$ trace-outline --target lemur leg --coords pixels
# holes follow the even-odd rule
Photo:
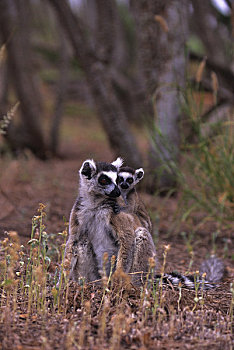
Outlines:
[[[110,220],[110,224],[113,230],[112,232],[118,243],[118,247],[119,247],[117,255],[116,264],[116,270],[120,269],[127,273],[131,272],[135,243],[135,238],[134,221],[132,215],[125,213],[121,212],[117,215],[112,215]]]
[[[79,241],[74,241],[72,249],[72,255],[70,263],[70,278],[75,281],[79,281],[79,279],[84,278],[85,282],[93,281],[99,279],[101,277],[98,271],[97,262],[94,253],[92,245],[85,237],[79,237]]]
[[[124,233],[124,237],[120,237],[120,243],[117,260],[116,269],[121,269],[126,273],[127,273],[131,272],[132,268],[133,258],[135,247],[135,241],[133,232],[130,230],[125,230]],[[125,238],[128,237],[127,239]]]
[[[84,278],[86,282],[100,278],[97,267],[97,263],[95,260],[93,249],[91,242],[87,240],[87,234],[80,232],[79,222],[78,220],[77,213],[79,210],[79,198],[75,203],[72,209],[69,222],[69,235],[67,243],[66,243],[64,259],[64,267],[65,271],[69,274],[70,279],[77,281],[81,278]]]
[[[141,271],[144,272],[148,272],[149,268],[149,258],[153,258],[155,260],[155,264],[157,263],[155,246],[151,235],[149,231],[146,229],[142,227],[138,227],[135,231],[135,246],[134,253],[132,270],[133,272],[137,272]],[[133,274],[133,282],[135,283],[139,282],[139,276],[135,276],[135,278]]]

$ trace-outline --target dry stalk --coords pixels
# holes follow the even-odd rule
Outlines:
[[[107,279],[106,272],[106,265],[108,261],[108,253],[105,252],[103,255],[103,278],[102,276],[103,292],[102,297],[99,308],[97,313],[99,313],[103,303],[106,292],[110,292],[109,287],[115,264],[115,258],[114,254],[111,258],[111,263],[110,272],[108,277]]]
[[[78,344],[78,348],[83,348],[84,344],[85,334],[87,328],[88,330],[87,325],[89,324],[90,316],[90,312],[91,308],[90,301],[86,301],[84,306],[83,317],[80,326],[79,339]]]
[[[170,249],[170,245],[166,245],[164,246],[163,257],[163,263],[161,271],[161,276],[159,286],[159,305],[160,309],[162,305],[162,298],[163,284],[163,280],[165,269],[166,263],[167,253]]]
[[[199,64],[196,74],[195,79],[197,83],[197,84],[201,84],[200,83],[202,80],[203,74],[206,64],[207,57],[204,57],[200,64]]]
[[[120,344],[122,331],[125,325],[125,317],[123,313],[119,313],[113,316],[113,327],[112,325],[113,332],[112,337],[110,342],[111,344],[111,350],[117,350],[120,348]]]
[[[199,283],[198,281],[199,277],[199,271],[196,271],[194,275],[194,284],[195,292],[195,296],[194,300],[195,304],[192,310],[194,313],[194,309],[195,310],[200,299],[200,297],[198,297]]]
[[[4,61],[6,57],[6,46],[7,45],[3,44],[0,49],[0,65],[3,61],[4,63]]]
[[[182,288],[181,283],[180,281],[178,285],[179,291],[179,293],[177,301],[177,309],[179,313],[181,311],[180,307],[180,303],[182,295]]]
[[[75,338],[75,334],[76,336],[77,330],[76,323],[75,323],[71,321],[69,324],[68,332],[67,333],[65,343],[66,349],[71,349],[74,344],[75,346],[75,347],[79,349],[79,345],[76,341]]]
[[[230,304],[229,314],[230,320],[230,330],[232,336],[233,329],[232,324],[233,326],[233,318],[234,302],[234,283],[233,281],[230,285],[230,289],[232,296]]]
[[[159,15],[155,15],[154,17],[155,21],[159,23],[162,29],[165,33],[168,33],[169,32],[169,28],[167,22],[163,17]]]
[[[110,301],[108,297],[109,296],[105,296],[103,306],[102,312],[100,316],[99,336],[101,340],[101,343],[104,343],[104,339],[106,327],[106,319],[108,312],[110,309]]]

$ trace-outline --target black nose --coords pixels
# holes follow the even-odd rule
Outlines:
[[[126,183],[123,183],[119,186],[123,189],[128,189],[129,187],[130,186]]]
[[[109,196],[115,198],[115,197],[119,197],[121,193],[118,187],[116,186],[113,191],[110,192]]]

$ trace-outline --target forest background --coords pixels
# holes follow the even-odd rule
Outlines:
[[[44,271],[46,281],[56,273],[62,254],[60,247],[64,238],[57,232],[66,232],[66,222],[77,194],[78,170],[85,159],[112,161],[121,155],[128,166],[145,168],[145,177],[138,188],[150,214],[154,227],[154,237],[160,261],[165,257],[165,245],[171,247],[168,252],[166,270],[196,271],[204,258],[214,253],[225,261],[227,276],[226,284],[217,296],[223,295],[223,308],[218,319],[210,317],[222,333],[218,339],[216,328],[202,324],[199,338],[212,347],[218,340],[223,347],[229,348],[231,343],[230,323],[233,307],[233,289],[229,287],[233,277],[233,231],[234,183],[233,139],[234,69],[234,6],[232,1],[173,0],[169,1],[153,0],[106,1],[102,0],[65,1],[53,0],[0,0],[0,236],[3,240],[1,256],[6,258],[5,273],[11,268],[16,270],[20,260],[7,260],[5,244],[17,233],[27,255],[32,247],[26,242],[41,230],[46,233],[45,239],[49,248],[43,255],[43,240],[37,244],[38,260],[48,258],[48,270]],[[147,329],[127,341],[123,329],[116,335],[113,330],[122,315],[95,336],[96,322],[88,324],[87,312],[100,323],[100,316],[111,318],[117,311],[114,303],[107,317],[105,306],[102,313],[85,308],[84,300],[95,294],[94,302],[103,306],[102,297],[88,289],[78,289],[82,298],[76,322],[72,319],[72,301],[61,293],[61,300],[67,302],[64,315],[52,284],[47,292],[53,300],[53,307],[63,319],[69,319],[68,326],[60,325],[64,332],[59,346],[79,348],[86,345],[95,348],[100,340],[104,348],[155,346],[155,338],[161,345],[169,341],[163,329],[178,319],[172,312],[170,320],[161,315],[157,330],[150,328],[152,333],[158,332],[158,338],[149,337]],[[14,281],[21,278],[23,272],[18,279],[4,277],[1,289],[2,326],[1,331],[5,348],[39,346],[44,346],[49,335],[40,331],[37,327],[43,325],[45,308],[48,316],[48,299],[42,297],[40,306],[31,309],[30,294],[34,302],[33,272],[31,277],[28,294],[19,294],[15,304],[7,305],[6,300],[16,289]],[[16,337],[4,336],[6,328],[10,335],[15,329],[15,318],[23,325],[34,326],[39,335],[37,345],[29,335],[16,328]],[[156,327],[144,312],[144,322],[137,317],[139,328]],[[169,291],[168,311],[179,300]],[[52,313],[51,318],[51,345],[58,335],[53,329],[55,319]],[[209,315],[217,312],[217,300],[213,295]],[[186,294],[187,306],[192,310],[194,301]],[[182,337],[174,343],[183,347],[186,337]],[[33,221],[38,215],[43,217],[43,225]],[[74,330],[71,344],[64,345]],[[213,333],[210,338],[205,331],[210,327]],[[194,330],[190,345],[197,339]],[[142,305],[135,307],[142,315]],[[84,331],[81,326],[85,321],[88,325]],[[5,319],[8,310],[12,319]],[[189,325],[180,324],[180,331]],[[5,286],[10,281],[9,294]],[[144,301],[145,295],[141,294],[139,299]],[[25,298],[23,306],[18,301]],[[43,313],[38,311],[43,306]]]

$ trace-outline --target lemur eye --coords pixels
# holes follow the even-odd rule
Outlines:
[[[99,180],[100,184],[105,185],[107,184],[107,179],[106,178],[102,178]]]
[[[130,185],[131,184],[133,183],[133,179],[132,178],[128,178],[127,181]]]
[[[101,175],[98,180],[98,182],[102,185],[106,185],[110,183],[111,181],[107,176],[103,175]]]
[[[119,176],[118,179],[118,183],[125,181],[124,180],[122,176]]]

